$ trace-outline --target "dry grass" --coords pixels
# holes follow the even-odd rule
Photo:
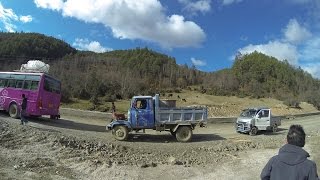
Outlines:
[[[313,112],[319,112],[312,105],[304,102],[300,103],[301,109],[289,108],[281,101],[269,98],[254,99],[246,97],[242,98],[231,96],[230,97],[224,96],[214,96],[200,93],[195,91],[190,91],[184,90],[180,93],[171,93],[173,97],[168,97],[169,92],[164,96],[160,96],[161,99],[167,99],[176,100],[177,107],[178,106],[204,105],[208,107],[209,117],[231,117],[238,116],[242,109],[250,107],[270,107],[274,115],[287,115],[304,113]],[[90,102],[76,99],[74,103],[67,104],[63,104],[62,107],[66,107],[78,109],[87,109],[92,110],[93,106]],[[128,109],[130,104],[130,100],[123,100],[119,101],[116,101],[115,104],[118,112],[126,113]],[[101,102],[101,105],[96,106],[95,110],[107,112],[110,112],[111,104],[110,102]],[[186,102],[181,100],[185,98]]]

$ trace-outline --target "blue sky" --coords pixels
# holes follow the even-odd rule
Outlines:
[[[295,66],[299,66],[310,73],[315,77],[320,78],[320,0],[22,0],[0,0],[0,30],[7,32],[36,32],[62,39],[79,50],[88,50],[99,52],[122,49],[129,49],[139,47],[147,47],[175,58],[178,64],[196,65],[198,69],[209,72],[232,67],[234,56],[238,51],[243,54],[258,51],[282,60],[286,59],[290,63]]]

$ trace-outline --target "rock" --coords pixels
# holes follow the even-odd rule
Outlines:
[[[140,165],[140,168],[146,168],[150,166],[146,163],[144,163]]]
[[[169,164],[173,165],[177,164],[177,161],[175,157],[171,156],[170,156],[167,161]]]

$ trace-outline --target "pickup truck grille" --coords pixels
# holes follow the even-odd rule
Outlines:
[[[250,128],[247,124],[246,122],[239,122],[237,123],[236,124],[236,130],[239,131],[243,132],[244,131],[249,131],[250,129]]]

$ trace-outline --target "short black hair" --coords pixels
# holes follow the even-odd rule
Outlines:
[[[300,125],[291,125],[288,132],[287,136],[287,140],[288,144],[295,145],[300,147],[304,147],[305,143],[305,137],[306,135],[302,126]]]
[[[25,94],[22,94],[23,99],[25,96]]]

